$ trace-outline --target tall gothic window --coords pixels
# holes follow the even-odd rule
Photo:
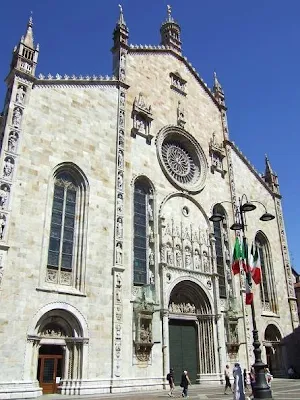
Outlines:
[[[148,283],[152,283],[151,280],[154,275],[154,264],[150,261],[154,259],[152,245],[151,247],[149,232],[153,232],[153,197],[151,194],[151,188],[149,184],[145,179],[140,178],[136,180],[134,187],[134,244],[133,242],[134,252],[133,279],[134,285],[143,285]]]
[[[217,272],[219,276],[219,294],[221,298],[226,298],[226,291],[225,270],[226,262],[225,251],[224,234],[223,236],[224,229],[223,225],[225,220],[225,213],[224,209],[220,204],[216,204],[213,209],[213,214],[217,213],[223,215],[224,217],[223,221],[217,222],[213,222],[214,230],[215,242],[216,254]]]
[[[84,240],[83,236],[84,228],[84,223],[86,188],[82,180],[72,170],[63,170],[56,174],[54,181],[54,185],[50,233],[48,252],[46,282],[75,286],[79,289],[82,288],[82,276],[84,261],[83,257]]]
[[[275,289],[274,282],[274,276],[269,245],[266,237],[262,232],[258,232],[255,237],[255,241],[258,248],[262,278],[260,286],[260,295],[262,303],[263,310],[277,312],[277,305]]]

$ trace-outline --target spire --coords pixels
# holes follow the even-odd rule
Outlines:
[[[31,48],[35,47],[34,46],[33,29],[32,30],[33,24],[32,11],[28,21],[27,26],[27,30],[25,36],[25,38],[22,37],[21,41],[27,46]]]
[[[33,28],[33,23],[32,12],[28,21],[25,35],[21,37],[21,39],[17,46],[15,46],[13,53],[13,58],[11,64],[11,71],[16,69],[28,75],[34,76],[37,60],[38,59],[39,45],[35,46],[34,47]]]
[[[179,25],[174,19],[172,16],[171,7],[170,5],[167,5],[167,17],[166,21],[163,22],[160,30],[161,36],[161,44],[172,49],[173,50],[181,54],[181,42],[180,37],[181,29]]]
[[[217,75],[215,71],[214,74],[214,79],[213,92],[214,94],[216,99],[221,106],[225,107],[225,97],[224,92],[220,83],[217,77]]]
[[[273,173],[273,171],[268,157],[266,153],[265,158],[265,173],[263,176],[263,178],[264,180],[273,192],[279,194],[279,188],[278,177],[274,171]]]
[[[118,20],[115,28],[113,34],[114,45],[112,51],[114,51],[118,48],[119,48],[123,46],[128,46],[129,31],[126,24],[123,13],[123,9],[121,5],[119,4],[120,13],[119,14],[119,18]]]
[[[117,25],[122,26],[126,26],[126,24],[123,13],[122,5],[121,4],[117,5],[119,6],[120,12],[119,19]]]

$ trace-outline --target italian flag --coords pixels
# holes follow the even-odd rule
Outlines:
[[[251,272],[252,278],[256,285],[261,283],[261,269],[259,253],[257,246],[255,242],[252,243],[251,252],[251,256],[252,260],[250,268],[251,268]]]
[[[248,253],[248,246],[246,242],[244,244],[244,262],[245,280],[246,296],[245,301],[246,305],[250,305],[253,301],[252,283],[252,279],[251,268],[250,268],[248,260],[249,260]]]
[[[234,275],[240,273],[240,262],[243,258],[243,253],[239,238],[240,237],[236,237],[233,251],[232,264],[232,270]]]

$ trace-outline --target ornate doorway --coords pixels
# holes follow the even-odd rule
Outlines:
[[[266,360],[271,373],[275,377],[282,377],[284,374],[284,366],[282,360],[282,350],[281,341],[282,337],[278,329],[275,325],[271,324],[266,327],[265,333],[265,339],[264,344],[266,351]]]
[[[183,370],[188,370],[190,378],[192,382],[199,382],[202,377],[216,374],[216,360],[213,330],[214,322],[214,318],[209,300],[204,291],[195,283],[189,280],[185,280],[176,285],[171,292],[169,303],[169,351],[170,367],[174,368],[175,382],[179,383]]]
[[[42,345],[39,350],[37,377],[39,383],[43,390],[43,394],[50,394],[58,392],[58,385],[62,377],[64,359],[63,358],[63,348],[60,346]]]

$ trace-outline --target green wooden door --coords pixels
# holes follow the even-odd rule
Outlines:
[[[169,325],[169,341],[170,363],[170,367],[174,369],[174,376],[176,385],[180,384],[181,377],[183,370],[188,370],[189,376],[192,383],[196,383],[198,367],[198,352],[197,339],[196,326],[194,321],[170,320]]]

